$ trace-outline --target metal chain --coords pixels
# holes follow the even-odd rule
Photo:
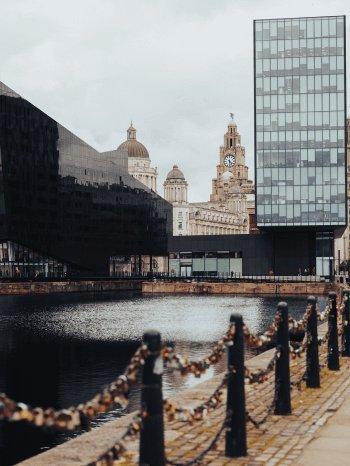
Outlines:
[[[317,311],[317,316],[319,321],[321,322],[325,321],[329,314],[330,310],[329,301],[328,301],[325,308],[323,312],[321,312],[318,308]]]
[[[188,357],[182,356],[176,353],[173,347],[169,346],[165,346],[162,350],[162,355],[165,367],[166,367],[174,371],[179,371],[183,375],[192,374],[198,378],[212,365],[216,364],[222,357],[225,352],[226,345],[232,345],[235,332],[235,327],[232,323],[223,337],[217,342],[208,356],[198,361],[190,360]]]
[[[252,423],[255,428],[259,429],[262,424],[266,423],[267,420],[270,415],[272,415],[275,407],[276,400],[276,396],[274,396],[274,398],[272,402],[264,416],[259,420],[254,419],[251,414],[247,411],[246,412],[246,417],[248,421]]]
[[[294,332],[294,333],[306,331],[306,327],[312,308],[313,307],[309,304],[306,309],[304,314],[300,320],[297,320],[289,316],[288,322],[289,326],[289,330]]]
[[[168,421],[170,422],[176,420],[187,422],[192,422],[202,420],[206,417],[209,412],[217,408],[222,403],[223,399],[223,388],[227,385],[228,373],[226,373],[223,378],[223,379],[219,385],[212,394],[206,401],[194,408],[181,408],[177,406],[175,402],[172,402],[166,399],[164,401],[164,411]]]
[[[276,348],[273,356],[265,369],[261,369],[254,372],[249,369],[249,368],[245,366],[245,378],[248,379],[249,383],[252,384],[256,383],[260,384],[264,382],[268,379],[268,374],[274,369],[275,365],[276,362],[280,355],[280,351]]]
[[[290,384],[292,389],[294,388],[298,388],[296,389],[301,390],[301,384],[306,381],[306,370],[301,377],[299,379],[295,381],[291,381]]]
[[[45,427],[71,431],[79,428],[86,429],[90,428],[90,421],[100,414],[108,411],[118,406],[124,408],[128,405],[128,396],[131,385],[136,382],[139,369],[143,365],[148,354],[148,349],[146,345],[142,345],[134,354],[124,373],[118,377],[115,381],[110,384],[101,392],[97,394],[90,400],[75,407],[71,407],[67,409],[56,410],[51,408],[32,407],[23,403],[14,401],[5,394],[0,394],[0,420],[6,420],[11,422],[20,421],[24,421],[39,427]]]
[[[307,333],[306,332],[303,341],[300,343],[298,343],[294,342],[289,344],[290,355],[292,359],[295,359],[297,357],[301,358],[302,352],[303,354],[306,350],[308,342],[308,338],[309,338]]]
[[[329,332],[328,329],[326,333],[323,337],[319,337],[318,340],[318,342],[319,346],[320,346],[327,342],[329,337]]]
[[[257,349],[257,348],[261,349],[265,346],[271,343],[277,332],[278,325],[281,318],[279,312],[277,312],[274,319],[273,323],[269,327],[263,334],[259,335],[252,333],[249,328],[244,324],[243,329],[245,340],[248,346],[252,348]]]
[[[177,462],[166,458],[166,464],[168,464],[172,466],[192,466],[201,463],[197,463],[200,461],[204,458],[206,454],[214,448],[218,441],[223,431],[227,428],[227,424],[231,414],[232,413],[228,412],[220,428],[216,434],[213,439],[207,447],[193,459],[187,462]]]
[[[108,449],[95,460],[87,464],[87,466],[99,466],[105,463],[107,465],[112,464],[116,460],[121,459],[122,456],[126,454],[127,450],[123,443],[123,440],[128,440],[136,436],[140,431],[142,427],[142,422],[143,418],[147,415],[146,412],[137,412],[134,417],[132,422],[129,425],[124,433],[119,440],[116,441],[113,446]]]

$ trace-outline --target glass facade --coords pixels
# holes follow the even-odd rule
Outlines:
[[[61,277],[66,277],[68,272],[68,266],[52,258],[44,256],[31,249],[9,241],[0,242],[0,278],[38,278]]]
[[[169,274],[172,276],[199,277],[212,276],[226,278],[242,275],[242,251],[217,251],[213,252],[173,252],[169,253]]]
[[[332,227],[346,224],[346,183],[345,179],[346,143],[345,128],[346,108],[345,57],[345,16],[262,20],[254,20],[255,77],[255,146],[257,225],[261,227],[306,226]]]
[[[114,151],[100,153],[2,83],[0,83],[0,241],[18,244],[45,257],[53,258],[60,263],[68,264],[71,270],[83,271],[89,274],[109,274],[109,258],[114,255],[167,255],[167,237],[172,231],[172,208],[170,204],[128,174],[125,156]]]

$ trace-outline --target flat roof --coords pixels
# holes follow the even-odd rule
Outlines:
[[[314,16],[310,16],[304,17],[306,16],[300,17],[288,17],[270,18],[258,19],[254,19],[253,22],[264,21],[279,21],[284,20],[303,19],[311,19],[330,18],[344,18],[346,17],[345,13],[344,15],[332,15]]]

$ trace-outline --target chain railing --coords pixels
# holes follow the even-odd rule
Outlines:
[[[17,421],[25,421],[38,427],[46,427],[66,431],[71,431],[79,429],[89,429],[91,420],[102,414],[118,407],[125,408],[128,404],[128,396],[130,388],[136,381],[140,367],[144,364],[148,354],[148,349],[146,345],[143,345],[136,350],[123,374],[97,394],[90,400],[75,407],[57,410],[50,408],[32,407],[24,403],[16,402],[5,394],[0,394],[0,420]]]
[[[124,373],[89,401],[68,409],[58,410],[31,407],[23,403],[17,403],[4,394],[0,394],[0,419],[11,422],[24,421],[39,427],[47,427],[62,430],[75,430],[89,427],[90,421],[100,414],[117,407],[127,406],[130,387],[135,383],[141,369],[141,409],[135,416],[122,436],[88,466],[108,465],[128,454],[125,442],[140,433],[139,452],[139,463],[151,466],[190,466],[196,464],[216,445],[221,435],[225,430],[225,456],[230,457],[246,456],[247,452],[246,423],[250,421],[256,429],[265,424],[271,415],[291,414],[291,388],[299,388],[305,382],[308,388],[320,388],[319,346],[327,343],[327,370],[339,370],[339,337],[341,337],[342,356],[350,356],[350,291],[345,290],[338,302],[336,293],[330,293],[325,310],[321,313],[316,307],[316,300],[312,295],[308,298],[306,310],[301,319],[297,320],[290,317],[286,302],[279,303],[274,320],[263,334],[257,335],[251,332],[239,314],[232,315],[228,329],[224,335],[213,347],[208,356],[196,361],[176,353],[174,347],[161,344],[160,334],[156,332],[146,332],[142,344],[134,354]],[[205,419],[210,412],[222,406],[225,388],[227,392],[226,417],[213,439],[195,458],[183,463],[166,457],[164,442],[164,417],[168,422],[180,421],[192,424]],[[227,352],[227,371],[214,391],[205,401],[193,408],[179,406],[177,402],[162,397],[162,375],[165,367],[170,371],[177,371],[183,376],[190,374],[200,378],[207,369],[221,360]],[[261,384],[265,382],[275,370],[275,388],[273,398],[265,413],[257,418],[245,408],[245,382],[252,384]],[[268,346],[276,347],[272,356],[264,369],[252,370],[244,364],[244,347],[264,349]],[[306,357],[306,370],[299,379],[290,381],[290,359],[301,358],[304,353]],[[328,319],[328,330],[322,338],[318,337],[317,320],[322,322]]]
[[[180,421],[193,423],[193,422],[202,420],[207,417],[208,413],[213,410],[217,408],[222,402],[224,398],[223,390],[227,385],[227,375],[226,373],[222,380],[218,386],[209,398],[204,402],[194,408],[182,408],[178,406],[175,402],[167,399],[164,400],[164,413],[169,423],[170,422],[176,420]]]
[[[230,325],[226,333],[214,346],[210,354],[200,360],[190,360],[188,357],[177,354],[172,346],[165,346],[162,351],[162,356],[164,361],[165,367],[173,371],[178,371],[183,375],[192,374],[198,378],[205,373],[207,369],[221,360],[225,352],[226,346],[232,344],[235,333],[235,329],[233,325]]]

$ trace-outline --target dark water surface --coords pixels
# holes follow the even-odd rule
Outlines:
[[[178,352],[198,359],[209,353],[212,345],[226,330],[231,312],[240,312],[251,330],[259,333],[265,330],[273,318],[279,298],[256,297],[171,295],[146,297],[134,294],[98,293],[80,293],[18,297],[0,297],[0,389],[14,399],[36,406],[63,408],[75,405],[92,397],[101,387],[115,379],[124,369],[141,340],[143,332],[147,329],[155,329],[161,332],[163,340],[175,341]],[[12,425],[2,426],[0,433],[0,466],[13,464],[44,449],[67,439],[66,435],[47,432],[28,426]],[[164,374],[164,395],[170,396],[226,369],[224,360],[199,380],[191,376],[184,378],[175,374]],[[291,314],[297,318],[305,311],[306,298],[287,298]],[[139,387],[135,386],[131,394],[130,410],[138,409]],[[114,411],[96,421],[96,425],[121,415],[120,411]],[[324,300],[320,300],[320,308],[324,308]]]

